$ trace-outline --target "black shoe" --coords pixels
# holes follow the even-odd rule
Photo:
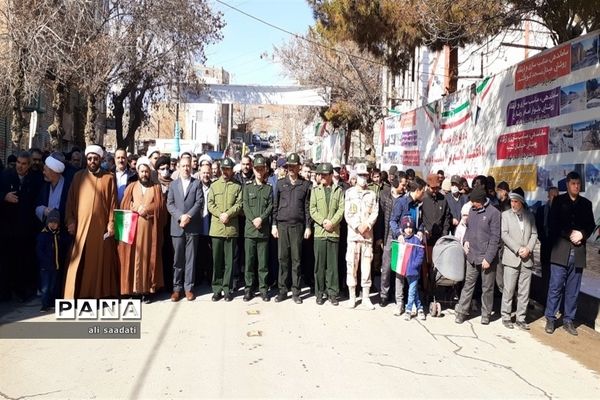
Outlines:
[[[567,322],[565,322],[563,326],[564,330],[565,330],[570,334],[574,336],[578,336],[578,333],[573,323],[574,322],[569,321]]]
[[[337,297],[338,296],[332,295],[330,295],[329,298],[330,303],[334,306],[338,306],[339,304]]]
[[[384,298],[382,298],[379,303],[380,307],[385,308],[389,303],[388,299]]]
[[[287,297],[287,295],[282,293],[281,293],[276,296],[275,301],[277,303],[284,301]]]
[[[302,304],[303,302],[299,295],[294,295],[292,296],[294,303],[298,304]]]
[[[41,314],[42,313],[45,313],[49,311],[49,307],[42,306],[40,309]]]
[[[514,325],[513,325],[512,321],[508,320],[503,320],[502,322],[505,327],[509,329],[514,329]]]
[[[224,295],[224,300],[227,302],[231,302],[233,299],[233,297],[231,293],[228,293]]]
[[[248,301],[252,300],[253,296],[253,295],[250,291],[246,291],[244,296],[243,299],[244,302],[248,302]]]
[[[143,295],[142,297],[142,301],[144,304],[148,304],[152,303],[152,297],[149,295]]]
[[[262,301],[265,302],[269,302],[270,300],[270,298],[268,294],[266,293],[262,293],[261,296]]]
[[[316,299],[317,306],[318,305],[322,305],[326,302],[325,301],[322,296],[318,296]]]
[[[554,321],[548,320],[547,321],[545,327],[545,332],[549,334],[553,334],[555,330],[555,326]]]
[[[455,323],[460,324],[462,324],[465,320],[465,315],[461,313],[456,313],[455,322]]]
[[[219,301],[223,297],[221,293],[217,293],[213,294],[211,301],[212,300],[214,302]]]
[[[482,316],[481,319],[481,324],[484,325],[489,325],[490,321],[490,317],[488,316]]]

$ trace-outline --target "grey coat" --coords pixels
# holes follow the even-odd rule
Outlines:
[[[167,208],[171,216],[171,223],[170,232],[171,236],[178,237],[187,234],[197,235],[201,233],[202,227],[202,214],[205,201],[202,186],[199,180],[192,177],[186,193],[183,193],[183,186],[181,178],[176,179],[170,184],[167,201]],[[179,225],[182,214],[187,214],[191,216],[191,220],[187,226],[182,229]]]
[[[467,261],[472,264],[477,265],[481,265],[484,259],[491,264],[496,260],[500,246],[501,226],[501,214],[488,200],[483,208],[479,210],[470,209],[464,241],[469,243],[469,251],[467,255]]]
[[[524,267],[533,268],[533,252],[538,236],[534,215],[528,209],[523,209],[522,213],[523,221],[523,230],[521,230],[517,214],[510,209],[506,211],[502,212],[501,233],[501,237],[504,244],[504,248],[502,256],[502,265],[513,267],[519,267],[522,262]],[[518,252],[521,247],[527,247],[530,251],[529,256],[524,259],[519,256]]]

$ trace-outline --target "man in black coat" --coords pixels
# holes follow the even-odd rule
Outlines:
[[[556,317],[562,298],[564,298],[563,328],[570,334],[576,336],[577,332],[573,323],[577,309],[577,303],[583,270],[586,266],[586,242],[593,232],[595,227],[592,204],[589,200],[579,195],[581,188],[581,177],[577,172],[571,171],[566,178],[567,193],[558,196],[553,202],[550,210],[549,221],[549,237],[552,244],[551,259],[551,272],[547,303],[545,312],[546,322],[545,331],[550,334],[555,330]]]
[[[0,233],[1,239],[5,247],[0,272],[0,296],[6,300],[10,299],[13,290],[17,296],[18,300],[25,301],[34,294],[37,288],[37,272],[35,256],[35,236],[42,227],[35,215],[34,209],[42,181],[42,174],[30,170],[31,162],[31,155],[25,151],[18,154],[15,169],[8,169],[4,171],[0,183],[0,200],[3,204],[0,208],[0,221],[2,221]]]

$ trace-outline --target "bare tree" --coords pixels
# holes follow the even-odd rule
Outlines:
[[[280,60],[287,74],[303,85],[326,86],[331,88],[332,106],[319,111],[324,120],[333,122],[334,126],[340,126],[347,123],[349,130],[358,129],[363,133],[368,145],[373,149],[373,127],[375,122],[383,116],[383,111],[380,106],[381,86],[381,68],[383,64],[366,52],[361,52],[356,44],[350,41],[333,44],[325,39],[316,31],[311,29],[304,38],[293,38],[285,45],[274,50]]]

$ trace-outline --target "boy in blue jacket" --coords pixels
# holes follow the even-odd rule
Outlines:
[[[418,282],[420,274],[420,270],[424,260],[425,250],[420,238],[415,235],[415,226],[414,222],[410,216],[404,216],[401,220],[401,225],[404,242],[413,245],[406,271],[406,278],[409,284],[408,295],[408,300],[405,309],[405,320],[409,321],[411,318],[411,311],[414,305],[416,306],[419,319],[424,320],[426,319],[419,295],[418,290]]]
[[[66,250],[66,238],[60,229],[60,214],[58,210],[54,209],[48,213],[46,219],[46,225],[38,235],[36,246],[36,253],[39,261],[40,279],[40,291],[42,295],[42,303],[41,312],[45,312],[54,307],[54,303],[59,289],[57,286],[62,280],[62,274]]]

